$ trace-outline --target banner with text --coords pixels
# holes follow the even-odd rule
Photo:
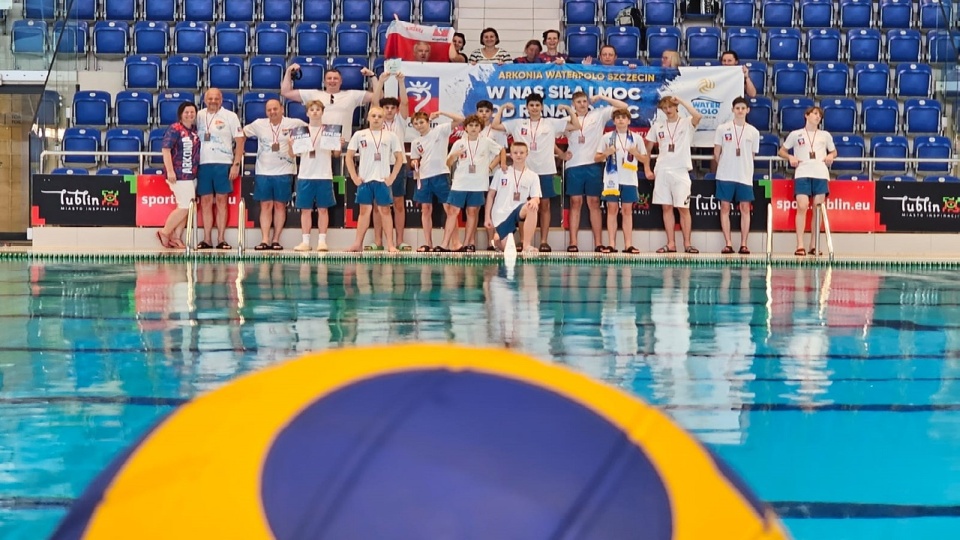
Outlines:
[[[831,232],[874,232],[877,219],[875,211],[875,186],[874,182],[846,181],[830,181],[828,185],[829,193],[826,203]],[[797,205],[794,196],[794,180],[771,180],[772,186],[773,214],[773,226],[775,231],[794,231]],[[809,229],[813,212],[807,212],[807,228]]]
[[[140,175],[136,177],[137,184],[136,225],[143,227],[162,227],[170,213],[176,208],[176,200],[164,176],[160,175]],[[227,227],[234,228],[238,226],[238,216],[241,187],[240,178],[233,179],[233,191],[228,196],[228,210]],[[198,227],[203,225],[202,213],[198,207]],[[250,228],[253,224],[249,217],[249,205],[248,208],[248,218],[246,226]]]
[[[879,182],[876,186],[876,206],[878,215],[877,232],[955,232],[960,229],[960,184],[944,183],[925,183]]]
[[[32,197],[31,220],[32,225],[133,227],[136,223],[136,177],[120,175],[33,175],[32,180]]]

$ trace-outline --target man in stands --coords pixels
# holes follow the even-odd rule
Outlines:
[[[328,68],[324,78],[324,84],[325,90],[297,90],[293,88],[292,73],[300,69],[299,64],[293,63],[287,69],[281,83],[281,95],[285,98],[296,102],[305,103],[314,100],[319,100],[325,105],[323,120],[323,124],[338,124],[343,126],[342,138],[348,142],[352,135],[352,124],[354,112],[357,107],[371,103],[379,103],[383,91],[378,79],[374,79],[373,91],[355,90],[345,90],[341,88],[343,80],[339,71],[335,68]],[[374,73],[367,68],[363,68],[360,73],[366,77],[373,77]]]
[[[604,66],[617,66],[617,56],[616,49],[610,45],[603,45],[600,50],[598,55],[599,65]],[[585,65],[589,65],[593,64],[594,58],[588,55],[582,62]],[[637,67],[636,64],[629,64],[628,67],[632,69]]]
[[[245,139],[239,118],[235,113],[222,107],[222,92],[218,89],[210,87],[204,95],[205,108],[197,114],[198,135],[201,141],[197,187],[203,223],[204,239],[198,244],[197,249],[210,249],[213,245],[212,233],[214,221],[216,221],[219,243],[215,245],[219,250],[232,248],[225,240],[225,232],[227,224],[228,196],[233,190],[233,180],[241,175]],[[216,206],[216,215],[214,219],[214,202]]]
[[[413,50],[414,56],[413,60],[420,62],[430,62],[431,46],[428,42],[422,41],[418,41],[414,46]]]

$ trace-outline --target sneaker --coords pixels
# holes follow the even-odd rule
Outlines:
[[[316,250],[318,252],[326,252],[328,251],[328,247],[325,243],[321,242],[322,243],[318,243]]]
[[[307,243],[301,243],[295,247],[293,251],[300,252],[307,252],[311,251],[311,246]]]

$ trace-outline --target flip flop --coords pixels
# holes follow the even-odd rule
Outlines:
[[[820,252],[818,252],[814,249],[816,248],[810,248],[809,250],[808,248],[807,254],[811,255],[816,256],[822,255],[822,251]]]
[[[379,245],[373,244],[369,245],[367,245],[363,247],[364,252],[365,251],[383,251],[384,247]]]
[[[570,245],[572,246],[568,246],[566,250],[569,253],[575,253],[579,252],[578,246],[574,245]]]
[[[416,251],[420,253],[429,252],[432,250],[432,247],[427,245],[420,245],[422,246],[418,247]]]
[[[630,246],[623,250],[623,253],[630,254],[639,254],[640,252],[638,249],[633,246]]]
[[[448,253],[452,251],[450,249],[444,248],[440,246],[436,246],[430,251],[437,253]]]
[[[738,253],[742,255],[748,255],[751,253],[749,249],[745,246],[741,246],[739,249]]]
[[[684,252],[688,254],[698,254],[699,250],[693,246],[689,246],[684,248]]]
[[[227,243],[222,241],[218,244],[217,244],[216,248],[222,250],[229,250],[233,248]]]
[[[805,249],[803,248],[797,248],[794,253],[795,256],[799,256],[801,257],[806,255],[807,253]]]
[[[656,253],[660,254],[669,253],[675,253],[677,252],[676,248],[670,248],[669,246],[665,245],[664,246],[656,250]]]
[[[594,252],[599,253],[605,253],[604,249],[605,251],[606,246],[602,245],[597,245],[594,250]]]
[[[270,246],[271,251],[272,250],[279,251],[284,249],[282,245],[277,242],[273,242]]]
[[[727,245],[721,250],[721,254],[731,254],[735,253],[733,248],[729,245]]]
[[[399,252],[400,251],[407,252],[412,251],[412,246],[408,244],[404,243],[401,243],[398,247]]]
[[[549,244],[545,243],[541,243],[539,246],[539,252],[551,252],[552,250],[551,246]]]
[[[474,245],[468,245],[464,246],[463,251],[467,252],[472,253],[476,252],[476,246]]]
[[[203,250],[212,249],[213,246],[212,246],[208,243],[204,241],[201,241],[196,247],[197,250]]]
[[[271,249],[269,244],[263,243],[257,244],[254,248],[255,251],[262,251],[269,250]]]

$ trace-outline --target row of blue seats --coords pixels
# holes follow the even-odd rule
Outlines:
[[[824,128],[832,132],[853,132],[894,134],[900,132],[909,135],[941,134],[944,109],[940,101],[928,99],[909,99],[904,102],[902,112],[898,101],[891,99],[866,99],[860,102],[861,110],[858,116],[856,101],[850,98],[821,100],[819,104],[825,109]],[[813,99],[804,97],[780,99],[776,104],[776,115],[774,111],[774,101],[767,97],[759,96],[748,100],[751,106],[746,120],[762,132],[778,131],[784,135],[805,125],[804,111],[817,103]]]
[[[874,27],[883,29],[906,28],[934,29],[950,27],[953,17],[952,1],[943,0],[850,0],[722,0],[718,22],[723,26],[761,26],[767,28],[830,28],[865,28]],[[567,24],[616,24],[619,13],[626,8],[640,8],[644,26],[675,25],[682,19],[677,0],[616,1],[612,0],[565,0],[563,4],[564,20]]]
[[[170,22],[179,21],[211,22],[224,21],[247,22],[263,21],[274,22],[331,22],[338,21],[355,22],[392,21],[395,16],[405,21],[450,25],[455,7],[453,0],[232,0],[221,2],[214,0],[24,0],[23,17],[29,19],[53,20],[57,19],[86,20],[116,20],[131,21],[144,20]]]
[[[788,61],[808,60],[834,62],[921,62],[939,63],[956,61],[960,38],[960,31],[933,30],[923,35],[917,30],[889,30],[884,36],[878,29],[852,29],[843,34],[838,29],[816,29],[805,32],[795,28],[772,29],[764,33],[759,28],[741,27],[722,29],[718,27],[689,27],[683,32],[677,27],[649,27],[646,34],[647,56],[657,59],[665,49],[681,52],[689,59],[717,59],[723,50],[734,50],[741,60]],[[566,26],[565,37],[567,51],[571,57],[597,56],[601,44],[611,44],[624,56],[638,56],[641,40],[640,29],[630,26],[603,27],[592,25]]]

